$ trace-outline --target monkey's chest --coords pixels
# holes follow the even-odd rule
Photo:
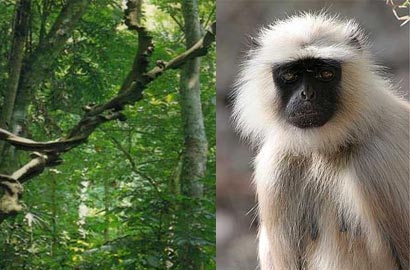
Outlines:
[[[335,239],[349,239],[350,243],[361,241],[361,227],[354,217],[357,215],[351,212],[347,205],[337,199],[336,195],[327,187],[309,183],[305,183],[297,184],[295,183],[287,187],[282,186],[282,194],[277,197],[277,208],[279,214],[278,219],[286,223],[286,225],[298,240],[298,246],[302,248],[310,243],[319,241],[324,237],[328,238],[331,237]]]
[[[371,243],[367,229],[363,225],[357,212],[348,201],[354,196],[336,184],[341,182],[340,175],[332,174],[330,170],[320,172],[317,167],[303,168],[296,170],[290,170],[282,180],[287,180],[277,186],[275,202],[276,221],[273,230],[282,232],[285,236],[294,253],[292,256],[296,259],[297,270],[317,270],[334,269],[387,270],[394,269],[394,261],[392,261],[388,251],[384,246],[377,247],[378,243]],[[373,246],[377,248],[372,252]]]

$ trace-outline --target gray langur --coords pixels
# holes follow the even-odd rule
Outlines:
[[[255,176],[260,221],[259,242],[259,259],[262,270],[409,270],[409,150],[409,104],[394,93],[394,89],[371,58],[365,35],[355,22],[325,15],[304,13],[275,23],[261,30],[255,41],[256,45],[249,52],[235,85],[233,115],[236,124],[242,135],[256,145]]]

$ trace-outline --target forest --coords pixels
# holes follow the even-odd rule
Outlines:
[[[201,270],[215,269],[215,173],[216,151],[215,121],[216,103],[215,0],[0,0],[0,175],[0,270],[54,269],[138,270],[149,269]]]

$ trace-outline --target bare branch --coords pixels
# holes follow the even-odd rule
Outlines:
[[[201,39],[188,50],[172,59],[168,62],[159,61],[156,67],[147,72],[148,62],[148,58],[152,52],[152,38],[142,26],[137,29],[139,36],[139,46],[131,72],[129,85],[124,83],[117,95],[103,105],[89,105],[84,108],[85,114],[79,122],[69,131],[67,136],[58,139],[54,141],[44,142],[38,142],[25,138],[17,136],[3,129],[0,129],[0,140],[11,144],[20,150],[31,151],[39,151],[32,154],[32,160],[13,173],[11,176],[0,176],[0,185],[3,179],[13,179],[19,183],[23,183],[38,175],[47,167],[54,166],[63,162],[59,157],[60,153],[66,152],[86,142],[88,138],[95,130],[99,126],[103,123],[114,120],[125,121],[125,116],[121,113],[125,105],[132,105],[136,102],[142,99],[142,93],[149,83],[156,79],[166,70],[179,68],[189,60],[206,54],[208,49],[215,40],[216,28],[216,22],[214,22]],[[6,198],[13,203],[16,197],[18,202],[18,196],[15,194],[20,194],[22,190],[17,192],[17,188]],[[0,223],[15,211],[6,212],[0,209]],[[151,182],[153,180],[139,172],[138,173]],[[14,209],[22,209],[13,205]],[[8,186],[5,190],[12,188]]]
[[[18,149],[28,151],[38,151],[49,152],[51,151],[64,152],[70,149],[75,146],[84,142],[86,138],[75,137],[68,139],[59,139],[55,141],[43,142],[37,142],[26,138],[20,137],[5,130],[0,128],[0,140],[5,141],[14,146]]]
[[[408,9],[409,14],[410,12],[410,2],[409,0],[405,0],[404,2],[400,4],[397,4],[393,1],[395,0],[386,0],[386,4],[392,7],[392,11],[397,20],[401,21],[405,21],[399,26],[403,26],[409,22],[410,22],[410,14],[401,16],[398,13],[397,9]]]
[[[4,189],[4,193],[0,200],[0,220],[1,222],[6,215],[13,215],[21,211],[24,207],[19,203],[19,199],[21,196],[23,191],[23,187],[19,181],[12,177],[5,175],[0,175],[0,186]]]
[[[151,70],[145,74],[148,80],[152,80],[161,75],[163,71],[170,69],[174,69],[179,68],[189,60],[198,57],[205,55],[207,51],[211,44],[215,41],[216,29],[216,22],[213,22],[206,32],[204,36],[194,45],[190,49],[176,57],[168,62],[164,62]]]

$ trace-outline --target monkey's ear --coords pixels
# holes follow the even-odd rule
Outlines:
[[[257,49],[262,46],[261,45],[258,39],[252,36],[248,36],[247,42],[248,46],[251,50],[256,49]]]
[[[351,21],[348,23],[350,30],[349,41],[349,45],[359,50],[361,50],[365,48],[366,46],[366,36],[357,23],[353,21]]]
[[[350,39],[349,44],[356,48],[356,49],[361,50],[362,48],[362,44],[359,37],[355,35],[351,36]]]
[[[348,19],[345,23],[345,28],[347,36],[347,41],[349,45],[358,50],[361,50],[365,48],[366,42],[366,36],[364,32],[356,21],[352,19]]]

